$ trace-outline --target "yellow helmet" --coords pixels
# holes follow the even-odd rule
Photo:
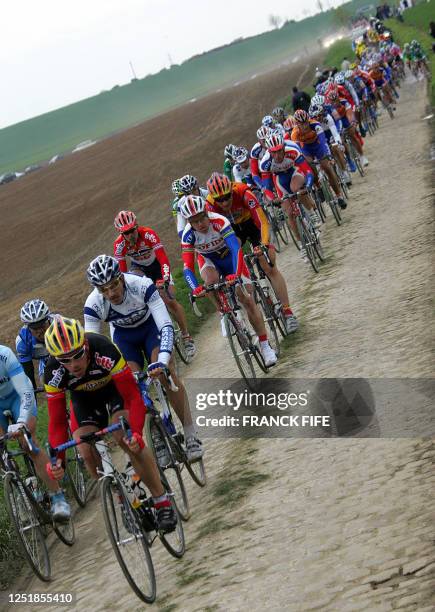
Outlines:
[[[48,351],[53,357],[60,357],[73,352],[81,348],[85,342],[85,335],[84,330],[81,324],[78,320],[66,318],[56,313],[49,327],[45,333],[45,344]]]

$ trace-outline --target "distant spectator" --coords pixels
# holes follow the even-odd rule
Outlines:
[[[430,24],[430,28],[429,32],[432,38],[435,38],[435,22],[433,21],[431,21]]]
[[[346,71],[350,69],[349,68],[351,64],[347,57],[345,57],[341,65],[341,69],[342,71]]]
[[[295,85],[293,88],[292,106],[294,111],[301,109],[308,111],[310,105],[311,97],[307,93],[303,91],[299,91]]]

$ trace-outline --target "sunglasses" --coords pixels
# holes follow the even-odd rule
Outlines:
[[[127,231],[123,232],[122,233],[123,236],[128,236],[133,234],[136,230],[136,228],[133,228]]]
[[[48,319],[44,319],[44,320],[33,323],[31,323],[27,324],[27,327],[31,330],[37,331],[40,330],[44,329],[48,321]]]
[[[231,198],[231,193],[225,195],[223,195],[219,197],[215,197],[214,200],[215,202],[219,203],[227,201]]]
[[[62,364],[69,364],[75,361],[80,359],[84,356],[86,349],[84,345],[79,351],[70,357],[66,358],[57,358],[57,361]]]
[[[110,292],[111,290],[117,288],[121,281],[121,278],[119,277],[106,286],[97,287],[98,292],[102,293],[102,294]]]

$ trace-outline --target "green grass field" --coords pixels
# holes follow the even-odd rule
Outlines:
[[[111,90],[60,109],[0,130],[0,173],[12,170],[19,170],[32,163],[48,159],[53,155],[69,150],[82,141],[88,139],[97,139],[151,117],[183,103],[211,92],[255,72],[260,72],[292,57],[303,57],[308,49],[320,49],[318,39],[324,38],[345,24],[358,7],[365,4],[365,0],[354,0],[337,9],[324,12],[299,22],[288,22],[280,28],[192,58],[184,63],[124,86],[116,86]]]

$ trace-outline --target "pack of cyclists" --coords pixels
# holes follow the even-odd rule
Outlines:
[[[46,392],[49,418],[48,441],[53,448],[67,441],[69,427],[75,439],[126,417],[133,433],[130,441],[118,432],[113,436],[151,492],[158,522],[163,531],[173,530],[177,520],[160,479],[156,462],[141,436],[146,412],[139,384],[132,373],[146,371],[150,377],[161,379],[168,398],[183,427],[187,458],[193,462],[203,457],[204,450],[193,423],[186,391],[173,362],[174,328],[171,316],[178,323],[186,351],[193,358],[197,349],[188,328],[185,310],[176,298],[169,257],[155,229],[140,223],[134,211],[121,210],[114,219],[116,234],[110,254],[100,254],[91,261],[85,273],[92,289],[85,302],[82,322],[52,312],[45,302],[35,297],[24,304],[19,314],[23,324],[16,338],[16,355],[7,346],[0,346],[0,435],[7,431],[20,440],[23,429],[30,431],[36,448],[30,452],[38,474],[49,490],[54,518],[61,521],[70,516],[71,509],[59,484],[65,472],[65,457],[61,453],[53,465],[36,438],[37,407],[34,362],[38,363],[37,375]],[[364,167],[370,163],[364,153],[364,138],[368,130],[367,117],[378,112],[383,102],[395,105],[398,74],[403,65],[425,64],[425,56],[416,40],[402,50],[390,40],[359,50],[359,60],[348,69],[319,81],[308,111],[298,110],[291,117],[279,106],[263,117],[256,133],[256,142],[251,146],[229,144],[225,147],[223,172],[213,171],[203,188],[192,173],[173,180],[171,209],[180,243],[185,281],[195,299],[205,295],[206,287],[223,280],[231,287],[237,283],[236,294],[257,336],[265,366],[272,367],[279,359],[268,338],[263,314],[258,305],[244,254],[247,249],[258,256],[259,263],[280,301],[287,333],[296,332],[299,324],[290,304],[288,287],[278,267],[278,257],[270,235],[270,225],[265,211],[268,205],[281,206],[291,227],[295,230],[291,202],[296,196],[317,236],[323,223],[312,194],[323,172],[342,211],[349,205],[344,187],[350,187],[356,166],[348,146],[352,145]],[[97,478],[101,460],[93,447],[85,444],[80,452],[91,477]],[[110,325],[110,338],[101,334],[103,322]],[[176,387],[169,386],[166,374],[170,375]],[[3,412],[11,412],[11,424]]]

